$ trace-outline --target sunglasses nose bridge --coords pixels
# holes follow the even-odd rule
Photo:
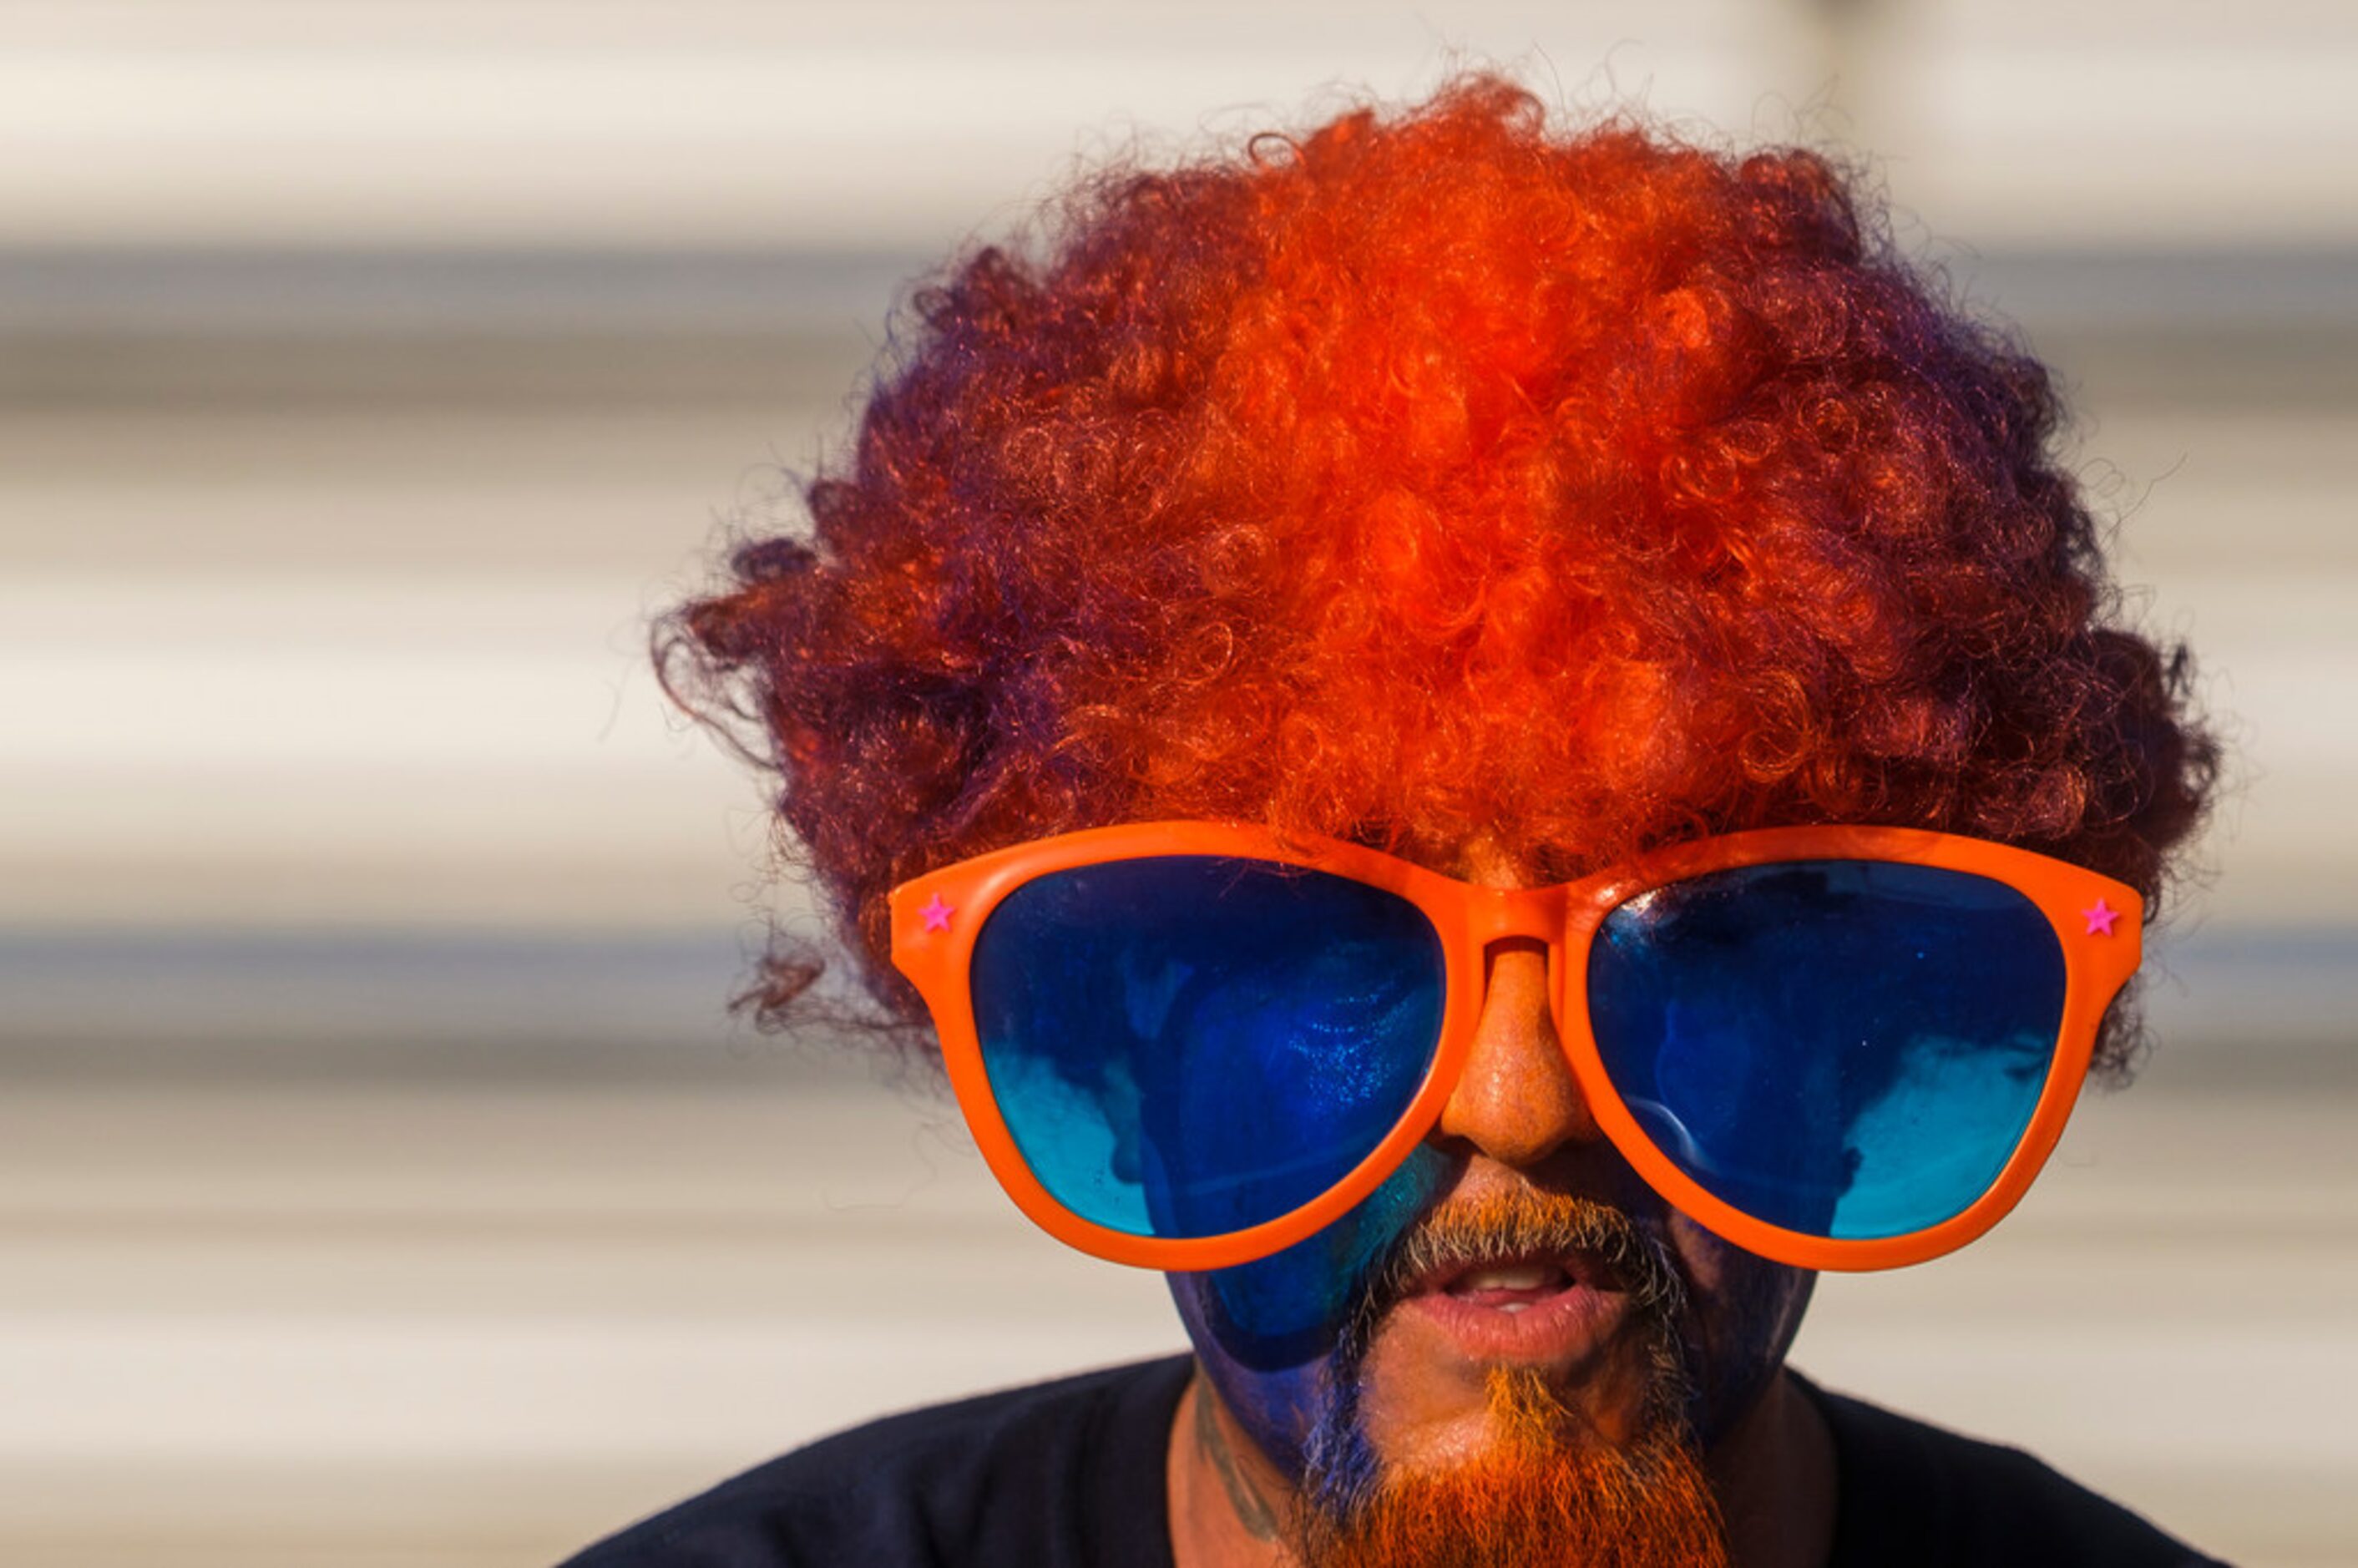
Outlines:
[[[1545,949],[1552,976],[1562,961],[1566,922],[1566,902],[1563,888],[1524,889],[1474,888],[1467,913],[1471,954],[1477,960],[1501,940],[1534,939]]]
[[[1534,889],[1471,888],[1466,916],[1470,955],[1476,974],[1487,975],[1487,953],[1498,942],[1515,939],[1533,939],[1544,948],[1549,981],[1551,1014],[1560,1012],[1562,979],[1575,912],[1569,887],[1560,886]],[[1553,1020],[1561,1037],[1565,1023],[1559,1016]]]
[[[1483,949],[1500,940],[1528,937],[1553,946],[1560,939],[1563,925],[1565,902],[1562,889],[1501,889],[1477,888],[1470,890],[1469,934]]]

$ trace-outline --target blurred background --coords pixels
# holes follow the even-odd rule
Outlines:
[[[1908,240],[2057,365],[2083,415],[2073,460],[2107,515],[2141,622],[2193,639],[2240,759],[2193,898],[2163,937],[2151,998],[2159,1045],[2136,1089],[2087,1105],[2040,1188],[1993,1238],[1935,1266],[1825,1282],[1796,1362],[1832,1385],[2028,1448],[2239,1563],[2358,1563],[2358,12],[2343,5],[2029,4],[2029,0],[1655,0],[1643,4],[829,4],[17,0],[0,7],[0,1560],[14,1565],[532,1565],[804,1438],[881,1411],[1181,1345],[1156,1279],[1069,1255],[1013,1217],[937,1100],[731,1025],[723,1010],[772,905],[753,783],[665,711],[645,665],[645,619],[700,581],[723,522],[762,513],[833,435],[905,278],[971,234],[1004,232],[1078,159],[1286,124],[1352,90],[1418,94],[1460,57],[1502,63],[1569,104],[1639,103],[1674,124],[1869,151]]]

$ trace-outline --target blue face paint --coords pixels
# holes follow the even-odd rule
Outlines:
[[[1369,1282],[1400,1240],[1444,1189],[1460,1164],[1430,1147],[1420,1147],[1371,1195],[1336,1221],[1301,1242],[1264,1259],[1218,1271],[1168,1275],[1168,1283],[1202,1367],[1225,1405],[1269,1459],[1290,1477],[1303,1474],[1310,1440],[1335,1397],[1334,1361],[1352,1318],[1364,1303]]]

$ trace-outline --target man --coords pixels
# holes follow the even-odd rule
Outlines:
[[[2118,1071],[2133,1026],[2113,1002],[2174,849],[2200,818],[2214,752],[2185,710],[2183,662],[2115,627],[2093,523],[2049,449],[2058,414],[2041,367],[1943,303],[1818,157],[1704,151],[1616,122],[1563,133],[1512,86],[1477,76],[1395,116],[1365,113],[1166,172],[1113,171],[1073,193],[1036,257],[978,250],[914,298],[914,332],[881,373],[852,450],[808,487],[813,535],[746,544],[729,590],[685,610],[669,649],[676,690],[759,719],[782,781],[778,805],[871,994],[938,1048],[979,1144],[1024,1211],[1087,1251],[1165,1271],[1195,1355],[896,1417],[779,1460],[603,1543],[581,1563],[1060,1565],[2190,1563],[2201,1558],[2031,1460],[1820,1391],[1781,1368],[1818,1268],[1903,1265],[1963,1244],[2019,1197],[2091,1066]],[[783,1020],[806,1005],[820,958],[784,951],[763,1000]]]

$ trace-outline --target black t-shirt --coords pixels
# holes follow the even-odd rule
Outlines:
[[[565,1568],[1171,1568],[1164,1463],[1170,1426],[1193,1364],[1179,1356],[887,1417],[774,1460],[622,1531],[571,1559]],[[1838,1459],[1838,1510],[1830,1568],[2196,1568],[2212,1561],[2018,1450],[1981,1443],[1802,1383],[1832,1426]]]

